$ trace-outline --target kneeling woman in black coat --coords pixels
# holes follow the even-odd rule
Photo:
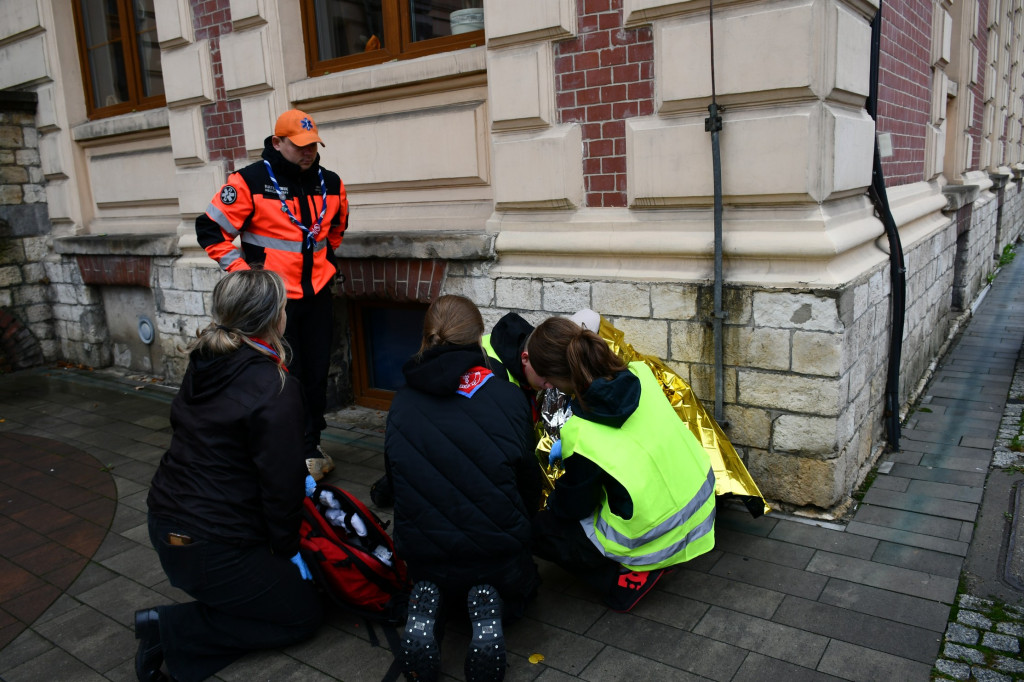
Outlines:
[[[414,584],[403,644],[403,668],[422,681],[436,679],[440,660],[438,651],[440,599],[466,599],[473,635],[466,661],[466,680],[501,680],[505,673],[505,650],[500,620],[519,617],[540,582],[531,553],[531,516],[537,508],[541,489],[540,470],[535,457],[531,409],[521,389],[491,371],[480,343],[484,328],[480,312],[472,302],[461,296],[442,296],[427,309],[420,351],[402,367],[407,384],[397,392],[389,412],[385,440],[386,462],[394,488],[395,537],[397,552],[407,561]]]
[[[299,555],[299,527],[307,472],[303,447],[304,407],[299,383],[285,370],[285,288],[279,275],[267,270],[243,270],[230,273],[215,286],[212,301],[213,321],[189,347],[189,367],[171,407],[172,441],[153,478],[148,499],[150,538],[171,584],[187,592],[196,601],[152,608],[135,613],[136,636],[140,642],[135,664],[139,680],[163,680],[162,661],[174,679],[186,682],[208,678],[246,651],[285,646],[314,635],[323,613],[308,569]]]

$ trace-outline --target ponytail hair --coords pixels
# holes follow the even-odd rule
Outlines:
[[[198,353],[205,357],[227,355],[244,345],[277,359],[283,388],[286,375],[285,367],[288,361],[289,349],[279,326],[287,300],[284,282],[276,272],[260,269],[248,269],[230,272],[216,284],[212,296],[211,323],[197,333],[197,337],[185,348],[189,354]]]
[[[533,332],[527,341],[526,348],[532,368],[539,376],[562,381],[569,384],[578,400],[582,401],[582,396],[595,380],[601,378],[611,379],[616,373],[626,369],[626,365],[612,351],[603,338],[566,318],[552,317],[541,323]]]
[[[479,344],[484,330],[484,325],[481,313],[475,304],[466,297],[455,295],[444,295],[432,302],[425,315],[421,344],[416,357],[420,358],[427,349],[441,345],[462,345]]]

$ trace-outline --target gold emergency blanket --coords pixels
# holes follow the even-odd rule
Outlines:
[[[641,361],[648,365],[661,385],[666,396],[677,413],[709,454],[716,481],[715,490],[717,496],[731,496],[740,500],[755,518],[771,511],[745,466],[721,428],[694,395],[690,386],[659,359],[638,353],[624,339],[624,334],[601,317],[599,335],[605,340],[620,359],[627,363]],[[547,464],[548,454],[568,411],[567,401],[557,390],[544,391],[541,408],[542,420],[539,426],[538,456],[545,473],[545,499],[562,471],[561,462],[551,465]]]

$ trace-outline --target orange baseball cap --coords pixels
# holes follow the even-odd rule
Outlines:
[[[301,147],[316,142],[325,146],[318,134],[317,125],[309,115],[299,109],[292,109],[280,115],[275,124],[274,135],[280,137],[287,137],[295,145]]]

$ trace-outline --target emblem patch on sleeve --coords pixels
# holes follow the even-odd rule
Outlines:
[[[477,366],[469,369],[461,378],[457,393],[468,398],[472,397],[477,390],[493,377],[493,373],[489,370],[483,367]]]
[[[237,198],[237,193],[234,187],[230,185],[225,185],[220,192],[220,199],[222,203],[229,205],[234,203]]]

